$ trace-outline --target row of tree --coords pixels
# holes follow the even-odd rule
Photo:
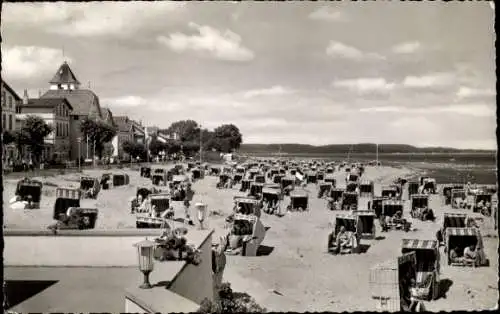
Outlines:
[[[194,120],[183,120],[172,123],[168,129],[158,130],[161,134],[177,134],[177,139],[164,142],[158,139],[158,134],[153,135],[146,145],[133,142],[123,142],[123,151],[134,157],[146,158],[148,148],[151,155],[156,157],[161,151],[167,154],[180,153],[189,156],[193,155],[200,150],[200,143],[203,150],[214,150],[227,153],[239,148],[242,141],[242,136],[238,128],[232,124],[224,124],[211,131],[203,128]],[[53,132],[53,127],[45,122],[42,118],[35,116],[28,116],[21,128],[13,133],[5,131],[2,137],[4,146],[14,142],[21,156],[23,147],[27,148],[34,163],[40,162],[44,147],[45,138]],[[102,121],[97,121],[89,118],[82,121],[80,128],[83,136],[82,142],[87,141],[93,145],[95,154],[101,159],[107,147],[117,133],[116,128]]]
[[[231,152],[239,148],[242,141],[242,136],[238,128],[232,124],[224,124],[216,128],[212,131],[201,127],[195,120],[181,120],[173,123],[166,129],[159,130],[158,133],[153,135],[146,145],[140,143],[128,142],[124,143],[123,150],[134,158],[138,157],[143,158],[147,155],[148,148],[152,157],[156,156],[163,152],[167,154],[181,153],[187,156],[194,156],[200,149],[200,144],[203,151],[213,150],[225,153]],[[176,134],[176,139],[164,141],[160,140],[159,134]]]

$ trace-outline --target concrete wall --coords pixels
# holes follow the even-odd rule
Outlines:
[[[170,287],[170,290],[195,302],[196,303],[200,304],[204,298],[208,298],[209,300],[213,300],[213,287],[211,245],[212,247],[212,236],[208,236],[201,246],[201,262],[199,265],[187,264],[174,280]]]
[[[125,313],[149,313],[150,311],[142,307],[133,301],[128,298],[125,298]]]
[[[107,267],[115,266],[124,267],[138,266],[138,259],[136,248],[132,245],[145,239],[147,233],[128,234],[122,233],[117,233],[113,235],[107,235],[104,233],[96,233],[89,235],[77,235],[77,233],[71,236],[39,235],[27,236],[9,235],[9,231],[4,233],[4,266],[84,266]],[[149,238],[153,239],[153,234],[159,235],[150,231]]]

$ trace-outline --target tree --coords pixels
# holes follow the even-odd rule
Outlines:
[[[186,142],[183,142],[182,145],[182,150],[185,156],[193,156],[198,151],[200,147],[199,142],[195,141],[190,141]]]
[[[147,152],[146,153],[146,148],[144,144],[127,141],[125,143],[124,141],[122,148],[124,152],[128,154],[133,158],[139,157],[143,159],[145,159]]]
[[[218,298],[216,302],[213,302],[206,298],[201,303],[198,313],[239,313],[237,312],[246,313],[263,313],[267,312],[266,308],[261,307],[252,297],[245,293],[238,293],[233,291],[229,283],[223,283],[218,290]]]
[[[21,152],[23,146],[27,146],[33,158],[33,163],[38,163],[43,152],[44,148],[44,140],[54,129],[49,125],[41,118],[37,116],[28,115],[23,126],[15,134],[15,140],[17,148]]]
[[[98,121],[88,118],[82,121],[80,128],[84,136],[87,137],[92,144],[95,145],[95,152],[100,159],[103,153],[104,144],[110,142],[116,134],[117,132],[116,128],[102,121]]]
[[[14,142],[15,142],[15,134],[11,132],[7,131],[4,131],[2,137],[3,145],[8,145]]]
[[[235,149],[239,148],[242,141],[242,136],[239,130],[235,125],[231,124],[223,124],[215,129],[214,132],[213,147],[221,152],[226,152],[228,153]]]
[[[168,133],[176,133],[179,140],[183,142],[192,140],[196,139],[199,133],[199,127],[197,122],[193,120],[181,120],[171,124],[169,128],[162,131]]]
[[[162,151],[167,150],[167,145],[159,140],[158,140],[157,136],[153,136],[148,146],[151,154],[152,156],[156,156]]]

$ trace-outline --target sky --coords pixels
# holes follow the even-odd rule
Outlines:
[[[49,81],[63,61],[67,61],[84,88],[90,88],[99,96],[102,108],[109,107],[115,115],[127,115],[146,124],[167,128],[172,122],[182,119],[193,119],[208,129],[231,122],[240,128],[244,143],[299,143],[317,145],[344,143],[394,143],[421,146],[441,146],[461,148],[496,149],[496,96],[494,10],[485,2],[344,2],[167,2],[3,3],[1,31],[2,39],[2,77],[21,95],[26,88],[32,98],[49,88]]]

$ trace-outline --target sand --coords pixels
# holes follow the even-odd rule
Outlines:
[[[376,233],[385,237],[381,240],[361,240],[370,246],[366,254],[335,256],[326,253],[326,241],[336,214],[326,208],[326,201],[316,197],[316,186],[311,184],[307,187],[310,192],[310,211],[300,213],[291,213],[281,218],[264,214],[261,219],[264,225],[269,228],[263,243],[268,254],[254,257],[229,256],[223,280],[231,282],[233,290],[246,292],[255,298],[257,302],[271,311],[375,311],[375,301],[371,299],[369,280],[369,269],[374,265],[400,255],[401,240],[405,238],[426,239],[435,239],[435,234],[441,225],[443,212],[456,212],[449,206],[444,206],[443,198],[438,195],[431,196],[431,205],[437,216],[436,223],[412,220],[412,225],[417,230],[408,232],[396,231],[381,234],[378,228]],[[424,304],[427,310],[435,311],[492,309],[498,301],[498,238],[491,218],[485,217],[480,224],[486,253],[490,261],[490,266],[474,269],[448,266],[441,248],[441,278],[452,283],[444,297]],[[130,214],[129,200],[135,193],[138,186],[150,186],[150,180],[140,177],[138,170],[123,169],[129,174],[131,184],[101,192],[97,200],[82,200],[81,207],[95,207],[99,208],[98,229],[135,228],[135,217]],[[214,242],[226,232],[224,219],[232,211],[232,197],[238,193],[236,188],[232,190],[220,190],[215,188],[217,178],[208,176],[203,180],[195,182],[193,186],[196,193],[192,203],[201,201],[207,204],[209,211],[217,210],[223,216],[209,216],[207,226],[215,230]],[[13,211],[4,204],[4,224],[6,228],[44,228],[52,222],[55,187],[44,185],[41,209]],[[415,174],[405,166],[395,168],[391,167],[367,168],[362,178],[375,180],[375,194],[380,194],[380,186],[392,183],[396,177],[408,177]],[[61,176],[38,179],[61,186],[78,185],[76,173]],[[4,201],[13,197],[16,180],[6,178],[4,182]],[[182,217],[182,202],[174,202],[177,216]],[[341,187],[345,176],[343,171],[336,174]],[[88,170],[84,174],[99,176],[103,172]],[[405,216],[409,215],[406,207]]]

